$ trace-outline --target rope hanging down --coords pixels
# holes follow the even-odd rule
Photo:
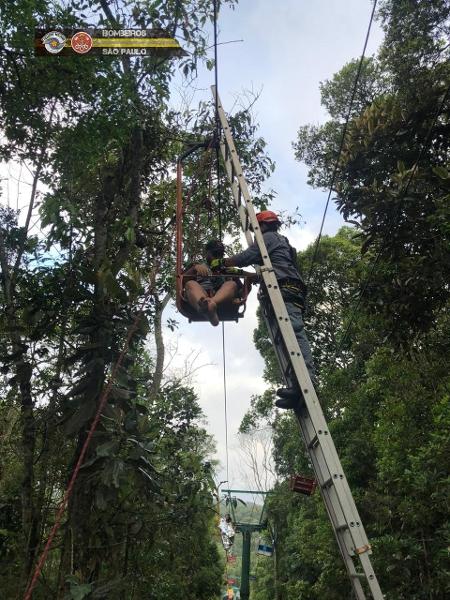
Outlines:
[[[307,278],[309,284],[317,256],[326,216],[336,178],[340,158],[343,148],[352,109],[358,84],[361,74],[367,46],[377,3],[377,0],[375,0],[372,11],[367,31],[364,45],[354,82],[343,129],[339,148],[333,171],[328,194],[323,215],[319,232],[316,242],[310,267]]]
[[[218,107],[218,41],[217,20],[218,22],[218,0],[214,0],[214,41],[215,87],[216,91],[215,98],[215,134],[216,156],[217,186],[218,216],[219,237],[222,241],[222,215],[220,169],[220,150],[219,146],[220,136],[220,123]],[[228,438],[227,394],[226,375],[225,333],[225,328],[223,320],[222,322],[222,348],[223,370],[224,406],[225,434],[226,466],[226,476],[228,482],[229,480],[229,461]]]

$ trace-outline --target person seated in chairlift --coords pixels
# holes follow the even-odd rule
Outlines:
[[[237,276],[238,269],[211,269],[211,261],[223,258],[225,250],[222,242],[218,240],[209,240],[205,246],[205,262],[197,263],[188,268],[183,275],[192,276],[186,283],[184,288],[187,300],[192,307],[207,318],[213,326],[217,326],[220,322],[217,312],[218,305],[231,304],[235,298],[239,297],[243,287],[242,283]]]
[[[230,549],[234,542],[235,537],[235,533],[234,529],[232,525],[232,520],[229,514],[226,514],[223,518],[222,516],[219,523],[219,527],[221,534],[222,540],[224,547],[226,550]]]
[[[227,534],[229,539],[232,545],[234,542],[235,536],[235,532],[230,514],[225,514],[225,519],[227,526],[228,533]]]

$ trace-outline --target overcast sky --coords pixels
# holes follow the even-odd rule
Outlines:
[[[305,248],[317,235],[326,199],[326,192],[309,188],[306,184],[306,167],[295,161],[292,146],[299,126],[308,123],[320,123],[326,119],[326,114],[320,103],[319,82],[328,79],[347,62],[361,55],[372,6],[371,0],[281,0],[242,0],[235,10],[223,9],[219,18],[219,42],[242,39],[244,42],[219,45],[219,92],[225,110],[230,110],[238,96],[247,90],[262,91],[254,110],[260,127],[259,132],[266,141],[269,154],[276,163],[276,170],[267,185],[277,191],[277,199],[273,206],[275,210],[293,210],[298,206],[306,225],[286,232],[292,243],[299,249]],[[236,435],[241,420],[249,405],[251,395],[262,392],[266,387],[262,377],[264,363],[251,341],[256,323],[256,293],[249,298],[245,319],[238,324],[228,322],[225,326],[227,376],[230,485],[237,487],[248,485],[249,470],[245,468]],[[197,364],[209,364],[197,372],[194,383],[208,422],[208,429],[215,437],[217,444],[217,457],[221,464],[217,480],[225,479],[225,438],[221,327],[215,328],[205,323],[188,324],[178,315],[180,326],[176,335],[166,332],[173,342],[178,337],[178,356],[170,366],[182,366],[185,356],[192,352],[199,353]],[[199,78],[187,90],[178,82],[174,83],[172,100],[175,105],[188,96],[194,106],[199,99],[210,97],[209,87],[214,81],[213,72],[199,71]],[[331,207],[324,229],[325,233],[335,233],[342,223],[341,216]],[[382,39],[382,30],[374,23],[366,55],[374,54]],[[170,309],[167,316],[174,316]]]

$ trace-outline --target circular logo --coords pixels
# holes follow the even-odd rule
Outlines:
[[[57,54],[65,47],[66,37],[60,32],[56,31],[51,31],[44,36],[41,41],[42,41],[47,51],[52,54]]]
[[[71,46],[73,50],[77,53],[82,54],[89,52],[92,47],[93,43],[92,38],[88,33],[84,32],[77,32],[71,39]]]

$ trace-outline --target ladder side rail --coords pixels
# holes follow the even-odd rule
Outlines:
[[[329,433],[323,413],[301,353],[282,297],[279,288],[256,217],[253,205],[237,154],[226,117],[219,99],[218,100],[218,110],[233,170],[231,174],[236,176],[241,194],[244,198],[248,220],[253,228],[256,242],[260,250],[263,264],[260,270],[284,343],[296,377],[303,393],[309,417],[313,426],[326,465],[333,470],[334,487],[338,501],[342,508],[347,522],[360,524],[361,521],[332,439]],[[363,547],[367,556],[370,549],[363,526],[351,530],[354,547],[359,552]],[[383,598],[375,576],[372,571],[371,575],[374,579],[373,592],[375,600],[379,600]],[[244,232],[248,234],[246,226],[247,222],[240,211],[241,224]],[[250,244],[251,236],[247,234],[247,240]],[[365,562],[370,565],[370,560],[368,556]],[[216,91],[213,85],[213,94],[216,98]],[[301,418],[297,413],[297,417],[301,423]]]
[[[225,136],[225,156],[226,164],[230,162],[245,202],[248,218],[253,227],[256,241],[260,250],[263,263],[261,270],[273,271],[272,265],[268,255],[267,249],[258,223],[249,191],[237,153],[228,122],[219,97],[218,96],[215,86],[211,86],[212,91],[218,110],[219,119]],[[249,245],[253,243],[250,233],[245,227],[245,222],[243,222],[241,216],[241,224]],[[228,155],[226,150],[228,148]]]
[[[280,291],[257,220],[248,189],[225,115],[220,101],[218,101],[219,115],[224,132],[226,142],[229,152],[225,152],[227,169],[227,174],[230,175],[230,160],[233,164],[235,172],[247,207],[248,218],[253,227],[256,241],[260,250],[263,261],[261,272],[271,303],[278,318],[278,322],[287,350],[291,357],[292,366],[307,403],[310,414],[315,416],[315,428],[320,436],[323,432],[325,437],[329,438],[327,426],[310,378],[307,370]],[[359,516],[356,511],[356,505],[347,499],[344,488],[341,495],[345,498],[343,508],[349,522],[360,522]],[[333,470],[340,475],[343,471],[334,448],[329,448],[327,459],[328,463],[334,464]],[[360,547],[368,544],[366,538],[355,536],[355,546]],[[245,232],[245,224],[241,215],[241,223]],[[300,359],[294,361],[294,357]]]
[[[333,443],[330,447],[330,437],[322,411],[299,347],[281,294],[256,216],[248,188],[224,111],[220,100],[217,95],[217,102],[219,117],[224,133],[227,150],[227,163],[231,160],[246,205],[248,218],[253,227],[256,242],[259,248],[263,263],[261,273],[285,343],[296,376],[303,393],[308,410],[317,432],[324,438],[323,449],[327,462],[332,465],[333,472],[340,478],[336,480],[336,485],[342,483],[343,470]],[[343,508],[348,522],[361,522],[352,496],[348,497],[349,490],[342,488],[341,493]],[[367,538],[355,534],[355,547],[361,547],[368,544]],[[216,99],[216,91],[213,85],[213,94]],[[241,218],[241,223],[245,231],[245,225]]]
[[[379,599],[383,600],[384,598],[382,591],[377,578],[374,571],[370,557],[368,552],[359,555],[359,559],[368,583],[368,585],[374,599],[378,600]]]
[[[313,440],[314,430],[310,431],[309,416],[306,409],[303,414],[297,414],[297,419],[304,442],[307,447],[319,485],[320,491],[333,528],[334,533],[351,581],[354,589],[355,597],[359,600],[365,598],[360,579],[365,577],[374,598],[383,598],[381,590],[377,581],[368,555],[371,554],[371,549],[367,550],[361,554],[355,551],[355,546],[350,533],[352,527],[363,527],[361,522],[346,523],[344,514],[341,508],[340,500],[334,488],[334,482],[325,460],[320,461],[320,445],[317,445],[317,452],[307,445]],[[277,345],[275,341],[278,336],[273,331],[272,324],[267,311],[267,307],[263,305],[263,315],[265,319],[269,334],[276,350],[276,355],[283,373],[288,361]],[[357,572],[352,556],[358,557],[364,572]],[[328,485],[323,484],[328,480]],[[333,494],[337,495],[333,499]]]
[[[231,162],[227,156],[226,148],[225,144],[221,143],[221,151],[225,166],[225,169],[229,179],[234,200],[241,222],[241,224],[249,247],[253,242],[250,231],[243,226],[242,225],[247,220],[247,212],[244,205],[241,200],[242,200],[239,184],[235,179]]]
[[[319,489],[325,505],[326,510],[332,525],[332,529],[347,571],[356,600],[367,600],[360,580],[361,574],[357,572],[352,556],[354,556],[353,543],[342,510],[340,510],[340,515],[337,514],[336,507],[336,503],[333,503],[330,497],[329,490],[323,485],[326,479],[332,478],[328,467],[326,471],[319,464],[311,448],[308,448],[307,440],[311,440],[311,435],[308,434],[306,427],[308,415],[306,410],[306,414],[302,416],[297,416],[300,432],[311,459],[314,472],[319,483]],[[267,311],[267,307],[263,305],[263,314],[270,337],[275,348],[278,345],[276,341],[277,333],[273,331],[272,324]],[[275,354],[278,360],[284,380],[286,380],[285,372],[286,368],[289,364],[284,353],[276,349]],[[340,509],[340,502],[337,505]]]
[[[324,417],[300,350],[283,300],[279,288],[261,231],[257,220],[248,188],[229,127],[220,99],[216,93],[215,86],[212,86],[213,95],[218,107],[219,118],[224,132],[226,146],[225,151],[226,163],[232,163],[235,175],[238,179],[238,183],[245,201],[248,218],[254,229],[255,239],[261,254],[263,265],[260,270],[274,311],[279,326],[296,376],[301,387],[307,403],[314,404],[318,411],[311,411],[312,406],[308,406],[309,414],[313,413],[316,419],[316,429],[324,430],[328,433]],[[336,470],[341,471],[337,455],[330,457],[336,464]],[[245,229],[241,214],[241,222],[244,232],[248,234],[247,241],[253,243],[250,234]],[[294,361],[292,357],[298,357],[300,361]]]
[[[366,600],[367,598],[366,594],[363,588],[361,581],[365,575],[358,572],[352,559],[351,556],[347,555],[345,551],[345,547],[338,533],[336,531],[334,532],[340,551],[342,557],[343,557],[345,566],[349,577],[352,589],[356,600]]]
[[[308,395],[309,388],[302,386],[308,417],[308,427],[302,426],[305,441],[311,455],[316,455],[316,463],[320,468],[319,481],[324,482],[324,478],[321,473],[329,474],[337,495],[337,500],[340,504],[349,528],[354,544],[354,549],[369,546],[368,540],[347,481],[318,399],[310,379],[293,330],[292,326],[279,290],[274,290],[274,295],[277,291],[281,298],[271,298],[277,325],[281,331],[288,354],[300,385],[304,376],[309,380],[311,391]],[[317,442],[316,448],[310,448],[309,445],[314,438]],[[280,348],[275,345],[276,354],[280,355]],[[263,278],[267,277],[267,273],[263,273]],[[269,287],[268,291],[270,297],[271,291]],[[286,340],[290,338],[290,345]],[[297,412],[297,419],[301,419]]]
[[[338,504],[342,504],[346,514],[347,521],[354,523],[356,522],[360,523],[360,519],[350,491],[350,499],[346,498],[345,490],[341,489],[341,496],[336,490]],[[337,467],[335,474],[336,478],[334,482],[336,487],[345,480],[340,462],[333,444],[334,456],[332,451],[328,458],[328,463],[334,462],[333,458],[337,459]],[[364,546],[368,546],[368,542],[364,531],[352,530],[352,535],[353,547],[360,548]],[[262,275],[268,289],[269,297],[273,295],[269,291],[273,285],[274,290],[278,289],[273,271],[272,272],[263,270]],[[350,559],[344,552],[343,557],[348,570],[351,569],[348,574],[351,574],[351,580],[354,586],[358,586],[357,582],[359,577],[353,567],[350,566],[351,557]],[[289,318],[286,311],[286,315],[281,320],[289,324],[294,340],[291,340],[291,346],[293,344],[298,346]],[[320,414],[315,416],[322,416],[323,429],[320,430],[316,428],[317,433],[324,433],[326,439],[328,432],[323,415],[320,408]],[[284,340],[289,337],[289,331],[282,331],[285,327],[285,323],[282,322],[281,328]],[[383,595],[374,595],[374,598],[381,600]],[[300,359],[303,363],[305,372],[306,368],[300,353]],[[271,298],[272,306],[277,299]],[[314,416],[310,406],[308,408],[311,415]],[[296,371],[296,366],[295,361],[293,361],[294,371]],[[285,310],[284,303],[280,297],[280,300]],[[339,545],[342,553],[342,542]],[[306,378],[310,376],[306,371]],[[326,452],[324,449],[323,453],[325,457]],[[325,459],[325,464],[327,464],[327,459]],[[373,572],[371,570],[371,576],[373,576]],[[323,441],[319,442],[323,445]],[[289,348],[288,344],[285,345]],[[250,222],[251,220],[251,214],[250,216]],[[318,402],[317,398],[315,402]],[[307,403],[307,405],[311,403]],[[320,440],[319,435],[318,438]],[[340,538],[338,538],[339,542]]]
[[[342,508],[339,498],[333,498],[333,477],[324,456],[320,451],[320,446],[309,421],[309,416],[306,410],[304,415],[300,414],[296,414],[302,437],[311,459],[314,471],[329,515],[335,530],[336,537],[338,529],[342,530],[342,534],[347,552],[351,555],[355,555],[353,542],[351,538]],[[276,339],[266,307],[263,307],[263,314],[269,333],[275,348],[275,353],[282,369],[283,369],[287,362],[284,352],[277,348]],[[341,529],[345,523],[346,530]],[[317,452],[314,451],[317,443]]]
[[[326,510],[332,525],[332,529],[347,571],[356,600],[365,600],[366,598],[360,579],[364,574],[357,571],[352,555],[355,557],[354,544],[338,498],[333,500],[331,496],[333,487],[324,486],[325,481],[329,480],[333,483],[330,471],[325,463],[320,464],[314,451],[308,444],[308,440],[312,440],[312,436],[307,427],[309,416],[306,410],[304,415],[296,415],[302,437],[310,456],[314,472],[319,483],[319,489],[325,505]],[[275,353],[279,363],[284,379],[286,379],[285,373],[286,367],[290,364],[283,351],[282,353],[276,341],[278,336],[272,325],[267,306],[263,302],[263,316],[270,336],[275,349]]]

